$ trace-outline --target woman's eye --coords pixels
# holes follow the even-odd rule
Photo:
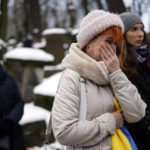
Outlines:
[[[113,42],[110,40],[106,40],[107,43],[110,44]]]
[[[141,31],[144,31],[144,28],[142,26]]]
[[[132,31],[136,31],[138,29],[136,28],[132,28]]]
[[[114,43],[117,47],[118,43],[117,42]]]

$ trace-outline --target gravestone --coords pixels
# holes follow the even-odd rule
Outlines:
[[[8,71],[14,78],[18,86],[22,96],[25,102],[29,102],[32,101],[33,95],[33,88],[42,81],[44,74],[43,67],[46,65],[53,64],[54,58],[51,54],[44,52],[43,50],[30,48],[16,48],[8,52],[4,55],[4,65]]]
[[[65,51],[68,50],[69,47],[72,42],[72,37],[70,33],[71,32],[66,31],[65,29],[59,28],[51,28],[53,29],[48,29],[43,31],[43,34],[42,32],[43,37],[45,37],[47,45],[46,43],[46,52],[51,53],[53,56],[54,54],[55,59],[54,64],[56,65],[60,63],[61,63],[61,62],[65,55]]]

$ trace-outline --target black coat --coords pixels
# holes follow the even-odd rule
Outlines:
[[[15,81],[12,76],[8,74],[6,70],[0,65],[0,138],[4,137],[5,136],[9,136],[10,142],[10,150],[17,150],[17,149],[21,150],[25,150],[23,136],[20,125],[18,123],[21,118],[23,114],[24,103],[22,99],[19,91],[15,82]]]
[[[139,64],[138,69],[138,73],[139,73],[138,77],[130,81],[137,87],[137,88],[142,98],[145,102],[147,105],[147,109],[145,117],[140,121],[136,123],[131,124],[125,123],[125,125],[131,134],[136,144],[139,149],[140,150],[146,150],[150,149],[150,131],[148,130],[148,126],[150,126],[150,71],[145,62],[145,64]]]
[[[18,122],[21,118],[23,114],[23,111],[24,103],[21,97],[20,92],[19,92],[16,84],[13,78],[8,74],[4,68],[0,65],[0,97],[0,117],[3,118],[8,118],[13,121],[13,122],[18,123]]]

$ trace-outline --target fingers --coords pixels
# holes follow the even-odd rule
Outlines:
[[[113,57],[116,57],[116,52],[112,49],[110,45],[106,44],[101,44],[100,48],[102,60],[104,61],[105,59],[105,61],[108,60]]]
[[[104,51],[105,51],[108,56],[116,55],[115,54],[115,52],[109,44],[102,44],[101,46]]]
[[[116,128],[121,128],[123,125],[123,117],[122,113],[114,112],[112,113],[115,119],[116,123]]]
[[[119,61],[118,57],[117,57],[115,52],[111,47],[111,46],[107,44],[103,45],[105,44],[101,44],[100,49],[100,53],[102,61],[104,62],[109,72],[110,73],[114,72],[120,69]]]
[[[101,49],[99,50],[101,50],[101,54],[104,60],[108,60],[113,54],[112,53],[111,47],[110,49],[108,46],[101,45]]]

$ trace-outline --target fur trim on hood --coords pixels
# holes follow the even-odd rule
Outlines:
[[[69,68],[75,71],[85,78],[92,81],[97,84],[100,85],[105,85],[109,83],[108,75],[109,75],[108,71],[103,61],[100,61],[98,62],[91,57],[89,56],[81,50],[80,50],[78,45],[77,43],[73,43],[70,48],[69,50],[69,54],[63,59],[62,64],[62,70]]]

